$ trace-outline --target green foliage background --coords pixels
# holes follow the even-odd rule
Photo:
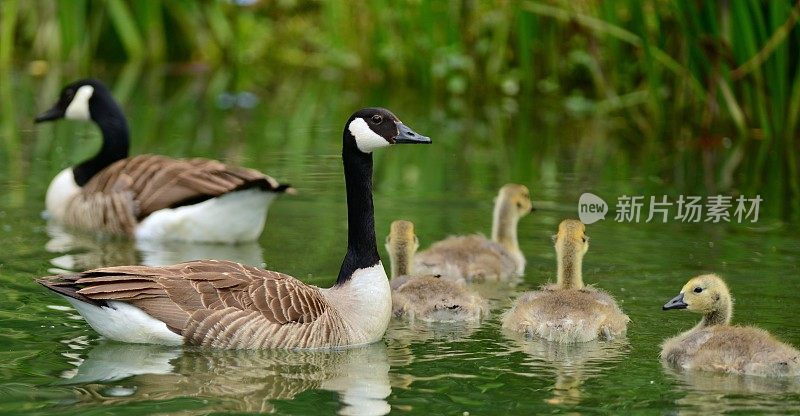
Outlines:
[[[345,90],[393,91],[404,89],[448,120],[505,119],[505,149],[517,149],[525,155],[549,145],[541,137],[513,135],[514,125],[522,119],[544,120],[558,127],[576,119],[600,121],[589,124],[603,131],[598,140],[573,148],[578,165],[588,170],[612,165],[623,179],[631,172],[656,177],[666,185],[687,192],[767,195],[781,217],[800,219],[800,143],[798,139],[800,108],[800,34],[797,24],[800,2],[747,0],[727,1],[658,0],[581,1],[425,0],[322,1],[300,0],[259,1],[75,0],[57,2],[4,0],[0,6],[0,67],[5,85],[13,84],[12,68],[20,68],[37,77],[58,68],[65,74],[98,74],[124,64],[163,69],[167,74],[225,71],[224,89],[254,91],[261,97],[280,93],[288,74],[336,81]],[[10,130],[16,125],[4,123],[6,149],[11,156],[20,145]],[[4,108],[15,105],[6,86]]]

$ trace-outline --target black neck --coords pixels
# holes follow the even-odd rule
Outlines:
[[[357,149],[353,138],[345,131],[342,157],[343,159],[346,187],[348,215],[348,248],[340,269],[337,284],[342,284],[348,281],[356,270],[373,266],[381,262],[378,254],[375,234],[374,215],[372,196],[372,179],[373,161],[372,154],[366,154]]]
[[[118,105],[109,97],[104,98],[96,93],[90,100],[92,100],[90,112],[93,120],[101,130],[103,138],[102,146],[95,156],[79,164],[72,169],[77,185],[83,186],[96,174],[118,160],[128,157],[129,145],[129,131],[124,115]]]

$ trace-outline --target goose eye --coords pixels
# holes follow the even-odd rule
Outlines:
[[[374,124],[380,124],[383,120],[382,116],[378,115],[373,115],[371,119]]]
[[[700,287],[695,287],[693,291],[695,292],[693,293],[700,293],[704,290]]]

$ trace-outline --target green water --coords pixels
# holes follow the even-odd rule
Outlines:
[[[435,97],[417,97],[401,89],[394,95],[357,85],[345,87],[336,79],[289,78],[254,90],[261,100],[253,109],[223,109],[218,106],[219,93],[229,90],[233,75],[222,72],[176,77],[162,71],[128,70],[106,76],[130,119],[134,153],[151,152],[179,157],[210,156],[259,169],[298,187],[299,195],[282,197],[272,206],[264,234],[256,244],[228,247],[101,240],[69,233],[42,220],[44,192],[50,179],[60,170],[96,151],[99,135],[92,126],[71,122],[33,126],[33,115],[49,106],[63,83],[75,77],[53,72],[43,79],[32,79],[22,71],[3,74],[0,165],[0,280],[0,414],[206,414],[216,412],[275,412],[283,414],[528,414],[532,413],[619,414],[800,413],[800,381],[676,373],[661,366],[658,356],[660,341],[692,326],[699,317],[683,311],[661,312],[661,305],[676,294],[689,277],[713,270],[728,279],[736,301],[735,322],[762,326],[790,344],[800,345],[800,322],[796,318],[800,248],[797,227],[777,221],[767,210],[757,224],[628,224],[608,219],[587,227],[592,243],[584,262],[585,280],[612,293],[632,320],[627,339],[566,347],[519,339],[501,331],[498,318],[516,295],[554,278],[555,258],[550,238],[562,218],[575,216],[578,195],[589,190],[612,201],[619,195],[680,195],[645,172],[634,172],[625,155],[606,140],[603,121],[566,119],[545,103],[523,104],[508,114],[509,102],[461,103]],[[452,233],[489,232],[493,193],[505,182],[525,183],[531,190],[537,211],[520,222],[520,243],[529,263],[520,285],[483,285],[476,288],[491,298],[492,316],[478,326],[426,325],[392,321],[383,341],[367,347],[326,353],[238,352],[116,344],[100,339],[61,299],[32,282],[34,278],[60,270],[133,263],[166,264],[193,258],[227,258],[286,272],[310,283],[326,286],[334,281],[345,247],[346,224],[340,149],[342,123],[353,110],[366,104],[390,107],[413,129],[434,139],[433,146],[401,146],[376,152],[375,199],[378,240],[382,241],[393,219],[414,220],[423,247]]]

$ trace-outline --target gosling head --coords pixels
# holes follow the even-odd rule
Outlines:
[[[412,260],[419,246],[419,242],[414,230],[414,225],[411,221],[397,220],[391,223],[390,232],[386,239],[386,249],[390,257],[392,271],[391,276],[395,277],[412,274]]]
[[[588,251],[589,245],[589,238],[585,233],[585,225],[578,220],[572,219],[565,219],[559,225],[558,232],[554,237],[556,252],[560,255],[567,252],[576,253],[583,255]]]
[[[498,202],[504,202],[507,206],[512,207],[512,211],[518,219],[527,215],[533,211],[533,207],[530,197],[530,192],[526,186],[512,183],[504,185],[500,190],[498,196]]]
[[[100,81],[92,79],[83,79],[67,85],[62,90],[57,102],[48,110],[36,117],[35,122],[37,123],[56,120],[63,118],[82,121],[96,120],[96,116],[102,112],[104,107],[118,111],[121,111],[106,88]]]
[[[705,314],[713,313],[726,310],[730,308],[730,292],[725,282],[718,276],[714,274],[706,274],[691,279],[683,287],[680,293],[669,301],[663,306],[663,310],[678,309],[685,309],[695,312]]]
[[[420,135],[404,124],[391,112],[384,108],[364,108],[354,113],[347,122],[345,129],[345,146],[355,146],[360,152],[369,154],[376,149],[396,144],[431,144],[431,138]]]

